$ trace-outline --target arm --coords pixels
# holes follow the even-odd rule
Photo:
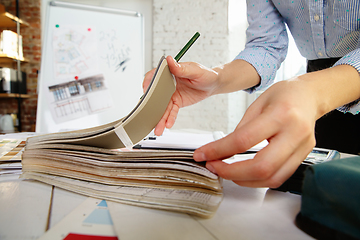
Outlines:
[[[211,69],[207,68],[196,63],[176,63],[170,56],[167,59],[170,70],[176,78],[177,82],[177,89],[163,117],[155,129],[155,134],[161,135],[165,127],[171,128],[175,122],[178,112],[181,107],[185,107],[200,101],[214,94],[227,93],[245,89],[253,89],[269,85],[272,81],[281,62],[285,57],[287,50],[287,36],[285,26],[280,15],[275,9],[271,1],[265,2],[261,0],[252,0],[248,2],[248,16],[248,20],[250,25],[247,31],[247,36],[248,42],[244,51],[233,61],[227,64]],[[144,91],[146,89],[153,75],[153,70],[146,74],[143,84]],[[264,23],[264,18],[266,23],[259,28],[259,24]],[[264,65],[257,65],[258,62],[264,62]]]
[[[353,67],[346,64],[328,69],[303,75],[293,79],[276,83],[261,95],[249,108],[234,132],[224,138],[197,149],[194,154],[194,160],[199,161],[207,161],[207,168],[224,178],[229,179],[240,185],[252,187],[278,187],[291,176],[315,145],[314,130],[315,121],[323,115],[335,108],[359,98],[360,94],[360,77],[358,71]],[[254,159],[231,164],[226,164],[220,160],[245,151],[266,138],[269,142],[268,146],[258,152]]]
[[[245,49],[239,53],[236,59],[241,59],[246,61],[254,67],[258,73],[261,79],[260,84],[247,90],[247,91],[251,92],[265,88],[271,85],[275,77],[276,72],[285,58],[288,50],[288,37],[284,20],[275,7],[272,1],[254,0],[247,0],[247,17],[249,25],[246,32],[246,42]]]
[[[360,37],[357,45],[357,49],[354,50],[340,59],[334,66],[338,66],[345,65],[351,66],[358,71],[359,75],[360,73]],[[350,112],[353,114],[358,114],[360,110],[360,103],[357,98],[356,100],[358,102],[353,102],[337,108],[340,111],[346,112]]]

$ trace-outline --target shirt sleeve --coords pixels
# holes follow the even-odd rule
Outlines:
[[[334,66],[343,65],[349,65],[354,67],[359,73],[360,75],[360,41],[359,39],[358,48],[349,53],[337,61],[334,65]],[[341,111],[342,112],[350,112],[353,114],[358,114],[360,111],[360,99],[357,100],[351,103],[338,108],[337,110]]]
[[[247,38],[245,48],[235,59],[241,59],[250,63],[257,71],[261,78],[260,84],[245,91],[251,92],[265,88],[272,84],[275,77],[276,72],[280,66],[281,62],[285,59],[288,47],[288,38],[285,24],[281,16],[271,1],[265,0],[247,0],[247,18],[249,26],[247,29],[246,34]]]

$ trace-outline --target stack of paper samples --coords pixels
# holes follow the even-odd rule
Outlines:
[[[210,217],[217,209],[222,199],[222,188],[219,178],[207,170],[204,165],[193,161],[192,152],[180,151],[116,151],[99,148],[74,145],[53,144],[39,148],[35,146],[27,146],[23,156],[23,178],[33,179],[86,195],[98,198],[137,205],[184,212],[204,217]]]
[[[11,139],[0,139],[0,176],[2,176],[10,174],[21,174],[21,168],[22,170],[21,161],[21,156],[23,149],[25,146],[25,140]]]
[[[168,68],[166,60],[162,57],[150,86],[133,111],[126,117],[112,123],[90,129],[36,136],[28,139],[22,158],[23,172],[22,177],[26,179],[33,179],[86,195],[108,200],[136,205],[168,210],[179,211],[204,217],[211,217],[216,211],[223,197],[221,182],[218,176],[207,170],[203,163],[196,163],[192,157],[193,152],[187,151],[129,150],[129,148],[149,134],[162,117],[175,89],[175,82]]]

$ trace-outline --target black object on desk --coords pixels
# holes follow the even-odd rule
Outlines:
[[[303,181],[305,176],[304,174],[306,169],[310,166],[314,165],[315,164],[319,164],[332,160],[340,159],[340,154],[338,151],[332,150],[322,149],[318,148],[314,148],[314,149],[302,163],[291,177],[286,181],[279,187],[272,190],[276,190],[286,192],[290,192],[296,194],[301,194],[302,192]]]

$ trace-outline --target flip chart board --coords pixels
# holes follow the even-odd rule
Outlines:
[[[63,2],[53,1],[47,6],[41,64],[38,86],[38,102],[36,132],[54,132],[87,128],[107,123],[125,117],[137,103],[142,94],[142,83],[144,76],[144,43],[143,18],[141,14],[136,12]]]

